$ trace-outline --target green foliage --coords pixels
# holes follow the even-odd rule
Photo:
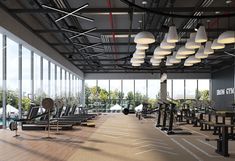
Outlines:
[[[23,98],[22,99],[22,108],[24,111],[28,111],[30,108],[30,104],[31,100],[29,98],[25,97]]]
[[[7,93],[7,104],[9,104],[13,106],[14,107],[18,108],[18,97],[17,93],[19,92],[16,91],[8,90]]]

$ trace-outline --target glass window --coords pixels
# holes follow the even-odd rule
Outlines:
[[[132,108],[134,105],[134,80],[123,80],[123,92],[125,100],[126,101],[122,103],[124,103],[124,106],[130,104]]]
[[[209,94],[210,84],[210,80],[208,79],[202,79],[198,80],[198,96],[200,100],[208,100],[210,99]]]
[[[97,86],[99,94],[99,99],[101,103],[101,107],[105,109],[105,108],[109,107],[109,100],[108,102],[109,98],[109,80],[98,80],[98,88]]]
[[[57,85],[56,92],[57,90],[56,94],[57,98],[60,98],[61,96],[61,81],[60,68],[58,65],[56,68],[57,72],[56,70],[57,74]]]
[[[146,101],[146,80],[135,80],[135,106],[137,106],[143,102],[144,101]]]
[[[49,71],[48,64],[48,60],[47,60],[43,58],[43,91],[47,97],[48,93],[48,88],[49,90],[48,85],[49,85],[48,80],[48,75]]]
[[[50,94],[52,98],[55,98],[55,64],[51,63],[50,64],[50,71],[51,69],[50,74]]]
[[[197,85],[197,80],[190,79],[186,79],[185,82],[185,93],[186,91],[185,96],[185,98],[188,99],[196,99]]]
[[[169,79],[167,81],[167,96],[168,98],[172,98],[172,81],[173,80]]]
[[[124,98],[126,98],[131,99],[132,95],[134,98],[134,80],[123,80],[123,88]]]
[[[102,89],[107,91],[108,93],[109,91],[109,80],[98,80],[98,87],[100,87]]]
[[[69,97],[70,96],[69,93],[69,75],[70,73],[66,71],[66,96]]]
[[[160,97],[160,80],[155,79],[146,80],[148,81],[148,98],[155,99]]]
[[[37,97],[39,97],[42,91],[41,92],[40,82],[41,84],[40,75],[40,58],[42,57],[38,56],[40,55],[34,54],[34,93],[35,101]]]
[[[180,79],[176,79],[178,80],[173,80],[173,99],[184,99],[184,80]]]
[[[123,97],[123,95],[121,91],[122,90],[121,87],[121,80],[110,80],[110,94],[111,104],[116,104],[116,103],[120,105],[121,104],[121,100]]]
[[[25,97],[29,97],[29,95],[31,91],[31,69],[30,71],[31,67],[31,51],[24,47],[22,47],[22,96]]]
[[[66,70],[62,69],[62,79],[61,84],[62,82],[61,90],[62,88],[61,94],[62,92],[62,97],[65,97],[65,71]]]
[[[6,76],[7,74],[7,103],[16,108],[18,107],[18,78],[19,56],[19,44],[8,38],[7,39],[7,49],[6,47],[7,54],[6,52],[7,59],[6,57],[7,62],[6,63],[7,71]],[[9,118],[11,117],[10,113],[7,113],[7,118]]]

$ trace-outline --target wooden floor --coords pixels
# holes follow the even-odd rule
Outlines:
[[[145,119],[140,121],[136,119],[134,115],[130,115],[126,116],[121,114],[110,114],[101,116],[96,120],[97,128],[79,127],[76,128],[72,131],[67,131],[63,132],[59,135],[55,135],[55,132],[51,132],[54,139],[48,140],[42,139],[48,134],[44,131],[19,131],[20,137],[12,137],[15,133],[8,130],[0,130],[0,161],[183,161],[208,161],[235,160],[235,141],[230,143],[230,152],[231,156],[227,158],[220,156],[214,152],[216,144],[215,142],[206,142],[203,140],[207,137],[215,137],[210,134],[212,132],[201,132],[198,128],[194,128],[189,125],[184,126],[194,134],[190,136],[169,136],[158,129],[154,127],[154,119]]]

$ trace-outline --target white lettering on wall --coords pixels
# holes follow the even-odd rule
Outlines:
[[[227,95],[234,94],[234,88],[228,88],[224,89],[219,89],[215,92],[217,92],[217,95],[225,95],[226,94]]]

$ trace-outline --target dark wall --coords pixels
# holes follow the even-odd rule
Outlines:
[[[234,67],[232,67],[213,73],[212,74],[212,99],[215,103],[215,108],[219,110],[232,110],[232,106],[231,105],[234,101],[234,95],[229,88],[234,88]],[[218,91],[219,90],[221,91]]]

